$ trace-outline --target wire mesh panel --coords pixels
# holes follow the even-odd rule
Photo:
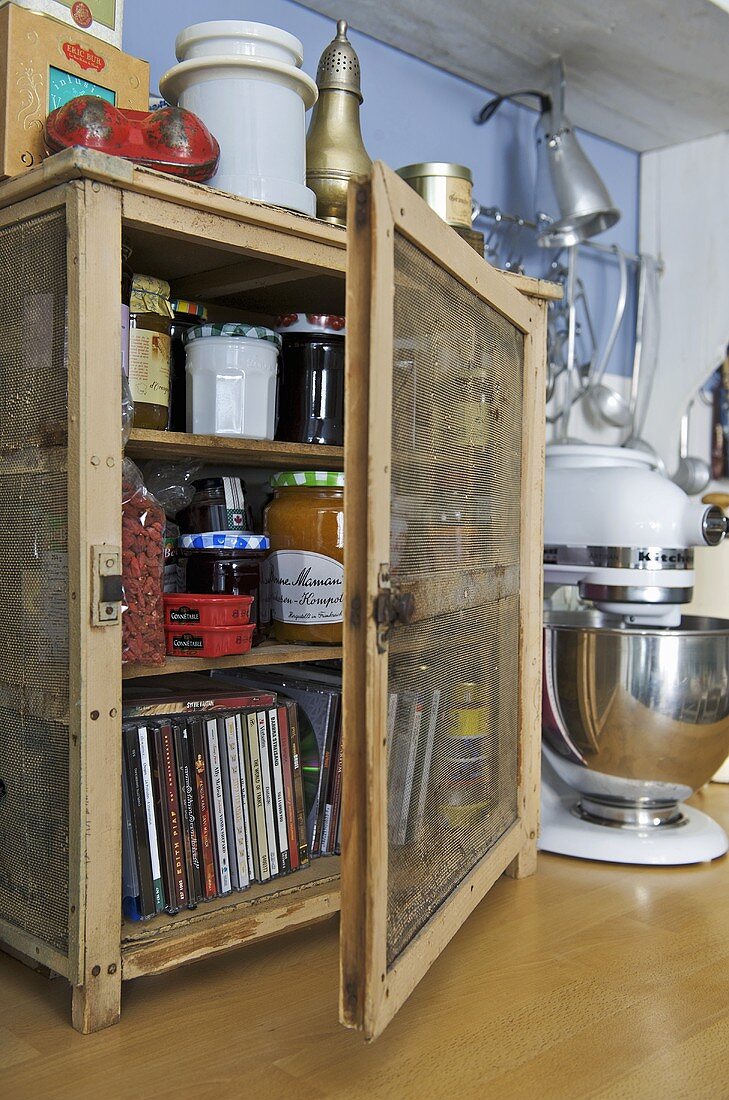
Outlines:
[[[413,596],[413,621],[391,630],[388,661],[388,844],[387,965],[391,964],[469,872],[517,819],[520,517],[524,336],[518,329],[397,232],[394,247],[395,269],[390,574],[393,591]]]
[[[3,551],[0,567],[0,775],[6,791],[0,801],[0,919],[65,954],[68,949],[68,867],[69,761],[68,728],[69,671],[67,506],[66,224],[62,209],[0,228],[0,523]]]

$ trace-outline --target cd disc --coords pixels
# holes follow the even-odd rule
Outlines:
[[[320,766],[320,759],[318,746],[315,734],[311,723],[301,707],[298,709],[299,723],[299,745],[301,757],[304,795],[307,817],[314,804],[318,789]]]

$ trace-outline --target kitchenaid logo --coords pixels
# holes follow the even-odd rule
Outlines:
[[[646,549],[637,551],[637,564],[658,564],[673,565],[690,568],[692,564],[693,555],[680,550],[673,550],[667,551]]]
[[[693,568],[694,557],[692,549],[663,547],[629,547],[592,545],[586,546],[557,545],[553,544],[544,546],[543,559],[544,565],[549,566],[585,569],[602,568],[606,569],[651,570],[681,570]]]

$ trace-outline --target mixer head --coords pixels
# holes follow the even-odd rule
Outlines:
[[[692,502],[680,488],[658,473],[650,456],[642,452],[597,445],[555,445],[547,448],[545,519],[544,577],[547,596],[563,585],[577,586],[581,598],[592,601],[600,611],[621,617],[627,624],[676,626],[680,620],[680,605],[690,602],[693,592],[693,546],[718,545],[726,535],[728,521],[721,509]]]

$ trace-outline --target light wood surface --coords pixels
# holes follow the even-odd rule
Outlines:
[[[535,326],[524,338],[524,382],[522,428],[523,519],[520,534],[520,572],[522,589],[530,598],[520,600],[519,685],[519,815],[524,828],[524,844],[508,872],[518,879],[535,872],[540,801],[541,748],[543,544],[543,524],[536,521],[543,516],[545,453],[545,350],[547,343],[547,309],[545,301],[531,300]]]
[[[161,459],[168,462],[178,459],[221,464],[240,464],[244,466],[283,469],[310,468],[335,469],[343,469],[343,447],[188,434],[190,433],[133,429],[125,451],[134,459]]]
[[[153,978],[124,984],[124,1011],[119,1026],[87,1039],[67,1028],[68,990],[65,981],[49,981],[8,956],[0,956],[0,1095],[17,1100],[85,1100],[185,1096],[208,1100],[281,1096],[291,1100],[437,1100],[454,1097],[511,1100],[624,1100],[661,1096],[691,1100],[723,1100],[727,1095],[726,1055],[729,1027],[729,861],[688,868],[656,869],[614,866],[541,855],[537,875],[519,882],[500,878],[382,1036],[372,1045],[337,1024],[338,937],[336,920]],[[696,804],[729,827],[729,787],[712,785]]]
[[[332,856],[312,860],[308,868],[216,899],[170,916],[165,914],[146,922],[125,921],[122,926],[122,972],[125,980],[163,971],[258,940],[272,937],[327,918],[338,912],[340,905],[339,876],[340,858]]]
[[[119,191],[94,181],[81,181],[68,187],[68,333],[69,345],[68,464],[70,656],[69,942],[70,946],[74,1026],[85,1033],[110,1025],[119,1017],[121,974],[118,928],[119,884],[121,872],[121,766],[120,694],[121,622],[100,626],[91,626],[93,591],[90,567],[93,547],[108,547],[121,557],[121,509],[108,507],[108,502],[121,500],[120,387],[109,393],[109,379],[118,380],[121,327],[117,305],[121,275],[121,204]]]
[[[163,666],[154,666],[131,664],[123,666],[122,674],[124,679],[202,671],[212,669],[244,668],[260,665],[271,665],[339,659],[343,657],[343,649],[339,646],[324,646],[264,643],[245,654],[214,658],[182,657],[168,657]]]
[[[354,184],[350,192],[348,222],[352,239],[347,268],[347,393],[362,411],[354,434],[349,418],[345,465],[362,471],[346,504],[349,521],[345,572],[351,575],[346,592],[345,666],[355,657],[365,670],[347,679],[345,796],[355,818],[361,819],[352,849],[345,843],[342,876],[342,1021],[371,1039],[378,1037],[474,907],[508,866],[520,877],[534,871],[538,806],[541,663],[541,547],[532,530],[541,530],[544,435],[544,354],[546,335],[544,304],[517,291],[441,220],[406,183],[379,162],[374,165],[371,180]],[[517,822],[472,867],[464,863],[458,885],[440,905],[423,910],[418,931],[392,964],[387,963],[390,895],[388,816],[388,753],[387,724],[389,680],[388,642],[384,644],[371,612],[381,589],[390,585],[392,432],[393,348],[398,346],[395,325],[396,271],[395,242],[398,234],[414,243],[433,265],[455,277],[473,299],[489,304],[525,336],[522,409],[523,447],[521,486],[523,533],[520,542],[520,571],[510,578],[520,596],[519,663],[519,781]],[[457,570],[458,588],[438,574],[439,615],[449,609],[452,597],[463,607],[463,569]],[[431,612],[432,602],[421,585],[416,600],[421,614]],[[484,598],[483,586],[478,580],[469,598],[479,604]],[[364,745],[364,752],[348,756],[352,739]],[[396,575],[398,585],[413,594],[409,579]],[[367,485],[365,490],[362,454],[367,455]],[[357,538],[357,525],[367,532],[367,540]],[[357,367],[368,364],[368,378],[362,377]],[[459,485],[451,469],[446,471],[451,484]]]

